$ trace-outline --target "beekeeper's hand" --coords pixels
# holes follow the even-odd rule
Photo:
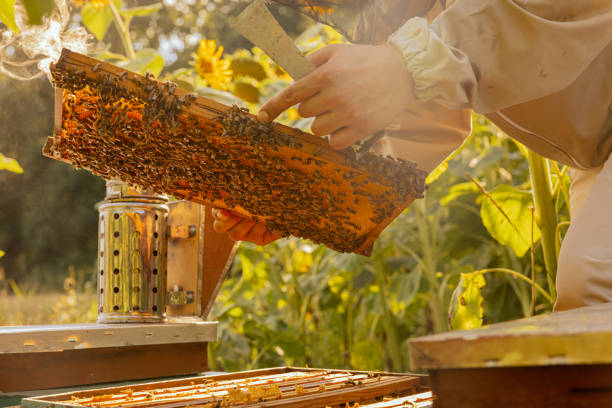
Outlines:
[[[214,219],[213,227],[216,232],[221,233],[227,233],[230,238],[235,241],[241,240],[251,242],[260,245],[266,245],[282,237],[278,232],[271,231],[267,228],[265,223],[243,218],[228,211],[223,209],[212,209],[212,215]]]
[[[404,66],[400,53],[394,46],[387,44],[374,46],[362,45],[334,44],[325,47],[309,55],[308,58],[316,68],[312,73],[293,83],[267,102],[261,109],[258,116],[262,122],[271,122],[283,111],[294,105],[299,104],[298,111],[302,117],[316,117],[310,129],[317,136],[330,135],[329,143],[335,149],[343,149],[372,134],[389,126],[400,113],[413,102],[412,78]]]

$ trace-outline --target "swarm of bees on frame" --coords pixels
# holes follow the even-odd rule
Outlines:
[[[343,150],[344,166],[303,150],[298,129],[293,134],[278,131],[274,124],[260,123],[243,108],[233,107],[225,111],[215,111],[216,119],[210,120],[184,111],[198,98],[189,94],[179,96],[175,91],[176,85],[170,82],[157,82],[150,73],[143,77],[124,72],[117,76],[101,69],[102,65],[98,64],[88,71],[69,68],[60,60],[51,70],[55,87],[64,88],[61,136],[57,134],[48,154],[107,179],[119,179],[142,188],[233,211],[241,215],[266,222],[268,227],[286,236],[304,237],[342,252],[356,252],[368,238],[368,231],[394,215],[413,198],[423,197],[425,174],[414,163],[368,153],[357,157],[352,149]],[[363,205],[369,205],[372,213],[365,226],[354,221]]]

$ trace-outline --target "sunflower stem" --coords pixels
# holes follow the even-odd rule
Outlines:
[[[134,59],[136,56],[133,46],[128,27],[125,23],[120,14],[113,1],[110,1],[108,4],[112,12],[113,16],[113,20],[121,39],[126,52],[129,59]]]

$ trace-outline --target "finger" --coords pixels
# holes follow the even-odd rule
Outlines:
[[[282,237],[283,236],[279,233],[275,231],[266,230],[264,234],[264,240],[262,244],[262,245],[266,245]]]
[[[218,233],[226,233],[237,225],[243,218],[234,215],[230,215],[227,219],[223,220],[219,219],[215,219],[213,223],[213,229]]]
[[[311,125],[311,131],[314,135],[319,136],[323,136],[331,134],[339,130],[344,127],[348,124],[342,115],[332,111],[317,117]]]
[[[264,245],[264,241],[265,233],[267,229],[265,222],[257,222],[256,224],[250,231],[242,240],[247,241],[254,243],[258,245]]]
[[[301,103],[298,108],[298,112],[303,118],[318,116],[322,115],[323,113],[337,109],[338,98],[334,96],[331,92],[324,90],[308,98]]]
[[[331,147],[337,150],[343,149],[350,146],[363,138],[367,136],[353,127],[345,127],[331,133],[329,140],[329,143]]]
[[[313,52],[306,56],[306,57],[316,68],[323,64],[326,63],[337,50],[339,46],[338,44],[333,44],[324,47]]]
[[[301,102],[314,95],[326,86],[330,81],[329,75],[328,71],[322,68],[319,68],[314,71],[303,78],[293,83],[278,94],[269,100],[263,105],[258,114],[259,120],[263,122],[269,122],[275,119],[281,113],[290,107]]]
[[[221,221],[225,221],[229,219],[232,215],[228,210],[222,209],[213,208],[211,212],[213,217],[217,220]]]
[[[257,223],[253,220],[243,219],[238,223],[229,231],[229,238],[235,241],[243,240],[248,234],[255,225]]]

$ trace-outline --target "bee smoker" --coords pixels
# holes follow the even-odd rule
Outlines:
[[[98,204],[99,216],[98,285],[98,323],[163,323],[169,315],[174,319],[186,316],[202,319],[206,316],[233,258],[237,246],[226,237],[221,235],[213,236],[212,219],[207,214],[208,208],[185,201],[175,201],[170,204],[167,196],[146,190],[139,190],[118,180],[108,180],[106,186],[106,199]]]
[[[129,323],[133,322],[150,323],[162,322],[165,318],[165,307],[167,264],[167,218],[169,210],[167,196],[146,191],[139,191],[119,181],[111,180],[106,183],[106,199],[98,205],[99,220],[98,280],[99,284],[98,301],[98,323]]]

